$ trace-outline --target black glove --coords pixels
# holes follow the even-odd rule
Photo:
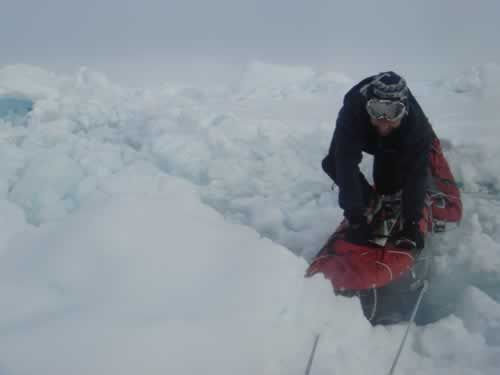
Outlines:
[[[345,216],[349,222],[349,226],[346,233],[346,240],[353,243],[363,245],[368,243],[368,241],[371,237],[371,228],[367,222],[367,218],[363,215],[346,213]]]
[[[405,222],[403,226],[403,230],[397,235],[395,243],[396,246],[407,250],[420,250],[424,248],[425,242],[424,235],[420,229],[418,222],[414,221]]]

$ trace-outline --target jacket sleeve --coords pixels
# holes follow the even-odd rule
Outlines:
[[[409,151],[407,155],[406,168],[409,173],[406,173],[406,181],[404,181],[403,194],[403,214],[406,220],[418,222],[422,216],[423,209],[425,202],[425,194],[428,186],[429,178],[429,159],[433,141],[436,136],[428,119],[416,99],[410,92],[410,115],[414,117],[413,121],[414,126],[412,130],[408,135],[408,146]]]
[[[344,104],[339,113],[336,123],[336,128],[333,136],[328,154],[323,161],[322,165],[324,170],[334,181],[339,187],[339,204],[342,209],[352,215],[359,215],[363,213],[365,206],[363,196],[363,183],[365,180],[359,169],[359,164],[362,158],[362,151],[363,139],[358,127],[360,120],[348,102],[344,100]]]
[[[404,183],[403,194],[403,214],[406,220],[413,222],[418,222],[422,216],[422,212],[425,201],[425,195],[427,187],[429,170],[428,165],[432,142],[432,138],[430,135],[422,139],[417,143],[411,147],[411,151],[408,156],[407,166],[409,173],[406,174],[407,177]]]

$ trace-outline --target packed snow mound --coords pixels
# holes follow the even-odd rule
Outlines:
[[[253,98],[261,96],[276,99],[284,99],[292,97],[307,97],[317,95],[324,95],[334,91],[344,88],[352,83],[352,80],[343,74],[331,72],[321,73],[315,72],[312,68],[300,66],[287,66],[257,62],[252,62],[244,72],[237,91],[242,98]]]
[[[450,160],[451,167],[457,182],[464,191],[470,193],[477,193],[481,192],[488,193],[500,193],[500,175],[498,172],[500,169],[500,151],[496,145],[488,145],[484,144],[480,147],[477,145],[463,145],[452,148],[446,152]]]
[[[482,65],[475,66],[463,72],[460,76],[444,81],[440,81],[438,84],[456,93],[461,94],[477,95],[484,97],[500,96],[500,65],[495,63],[491,63]]]
[[[59,224],[26,229],[11,239],[9,249],[3,253],[0,265],[0,299],[9,307],[0,318],[0,332],[6,339],[0,345],[4,356],[1,365],[16,372],[53,374],[156,373],[191,374],[205,372],[224,374],[276,373],[272,369],[294,373],[294,369],[303,367],[312,337],[333,315],[343,320],[348,316],[363,327],[359,334],[366,336],[369,332],[355,301],[341,299],[333,301],[329,287],[321,278],[303,279],[306,263],[284,248],[261,237],[250,228],[225,222],[221,214],[201,203],[194,185],[163,174],[144,173],[147,169],[143,166],[119,177],[110,177],[102,182],[103,193],[94,194],[78,211]],[[126,181],[134,181],[131,185],[120,184]],[[294,353],[300,353],[302,357],[294,358]],[[26,362],[26,352],[32,353]]]
[[[13,237],[19,234],[27,229],[27,225],[25,219],[22,209],[15,204],[11,202],[4,200],[0,200],[0,209],[2,213],[0,216],[0,226],[2,229],[0,233],[0,258],[4,252],[8,250],[9,242]]]

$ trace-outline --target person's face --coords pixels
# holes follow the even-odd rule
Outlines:
[[[386,119],[378,119],[371,117],[370,118],[371,124],[375,127],[379,135],[383,136],[387,136],[390,134],[401,125],[401,119],[395,121],[391,121]]]

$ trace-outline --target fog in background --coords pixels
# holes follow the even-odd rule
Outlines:
[[[378,70],[394,69],[404,73],[447,72],[489,62],[500,62],[499,26],[500,2],[492,0],[467,1],[463,0],[384,1],[288,0],[210,0],[147,0],[143,1],[117,0],[47,0],[43,2],[32,0],[3,1],[0,16],[0,42],[2,46],[0,65],[23,63],[43,66],[56,71],[74,71],[81,66],[103,71],[112,77],[137,83],[156,82],[166,80],[217,81],[219,77],[234,78],[245,64],[253,60],[290,65],[309,65],[321,70],[334,70],[356,75],[368,74]]]

